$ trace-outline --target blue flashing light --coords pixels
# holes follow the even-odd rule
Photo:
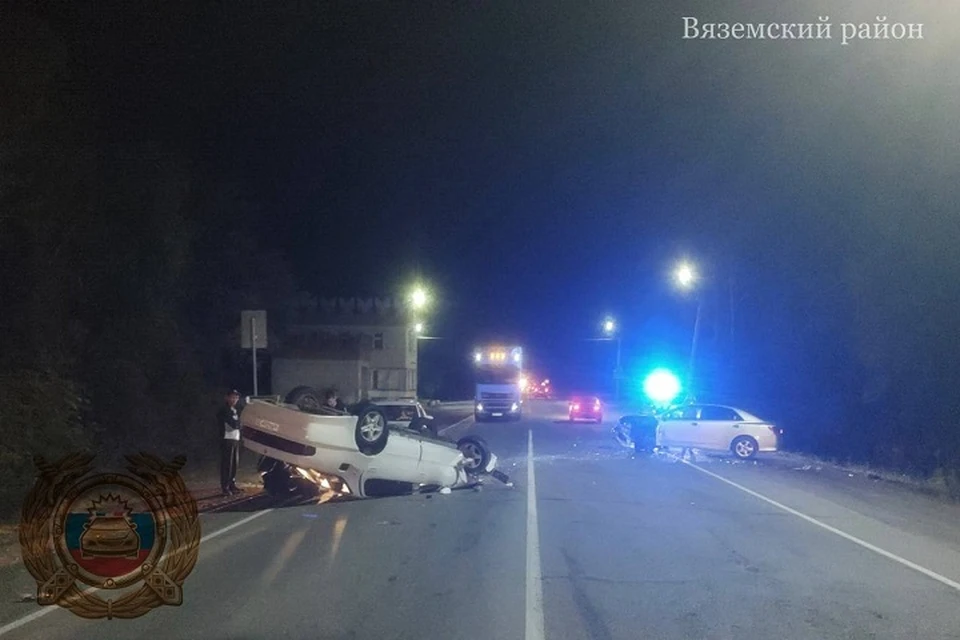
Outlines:
[[[659,405],[665,405],[670,403],[681,393],[681,385],[680,381],[676,375],[666,369],[657,369],[648,375],[643,384],[644,392],[650,400]]]

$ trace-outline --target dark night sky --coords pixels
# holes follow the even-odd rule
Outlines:
[[[688,340],[689,309],[663,285],[665,269],[683,253],[750,276],[764,295],[778,295],[783,268],[825,284],[838,277],[848,255],[866,252],[882,265],[884,250],[940,256],[938,267],[958,276],[955,242],[960,90],[957,3],[948,2],[587,2],[320,2],[232,3],[230,11],[157,3],[155,12],[133,13],[129,3],[95,3],[66,15],[44,11],[69,51],[80,83],[96,97],[104,139],[156,139],[215,176],[238,179],[272,212],[264,224],[282,231],[275,242],[289,254],[303,289],[344,294],[390,289],[418,270],[444,300],[438,332],[466,338],[486,329],[526,340],[535,353],[569,353],[607,311],[620,315],[635,337],[660,321],[678,323],[681,340]],[[805,41],[684,41],[682,15],[702,20],[815,22],[818,15],[830,15],[836,32],[840,22],[870,22],[885,13],[892,22],[925,22],[926,40],[873,42]],[[668,320],[651,317],[656,304]]]

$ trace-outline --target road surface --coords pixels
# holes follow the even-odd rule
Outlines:
[[[565,424],[561,403],[532,402],[522,423],[482,424],[470,430],[487,437],[516,486],[490,482],[483,490],[205,515],[200,561],[185,585],[185,604],[157,610],[137,620],[88,621],[31,603],[0,603],[0,638],[9,639],[78,640],[82,638],[337,639],[512,639],[525,640],[743,638],[960,638],[960,540],[958,508],[861,478],[793,469],[775,461],[740,464],[718,456],[690,464],[661,456],[634,456],[611,441],[608,425]],[[16,578],[23,592],[35,591],[32,580],[21,567]]]

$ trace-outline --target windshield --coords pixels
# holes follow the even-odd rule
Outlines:
[[[510,367],[477,367],[475,374],[475,382],[478,384],[519,384],[520,371]]]

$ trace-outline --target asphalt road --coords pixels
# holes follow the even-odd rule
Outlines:
[[[88,638],[333,639],[496,638],[532,640],[678,638],[960,638],[960,509],[892,486],[837,474],[797,470],[781,461],[735,464],[723,457],[709,457],[690,464],[663,456],[634,456],[611,441],[609,425],[565,424],[560,403],[532,403],[523,423],[481,424],[471,429],[487,438],[516,485],[512,488],[490,481],[483,490],[205,515],[200,561],[185,585],[185,604],[155,611],[138,620],[88,621],[31,603],[0,605],[0,637],[56,640]],[[36,588],[21,567],[24,591]]]

